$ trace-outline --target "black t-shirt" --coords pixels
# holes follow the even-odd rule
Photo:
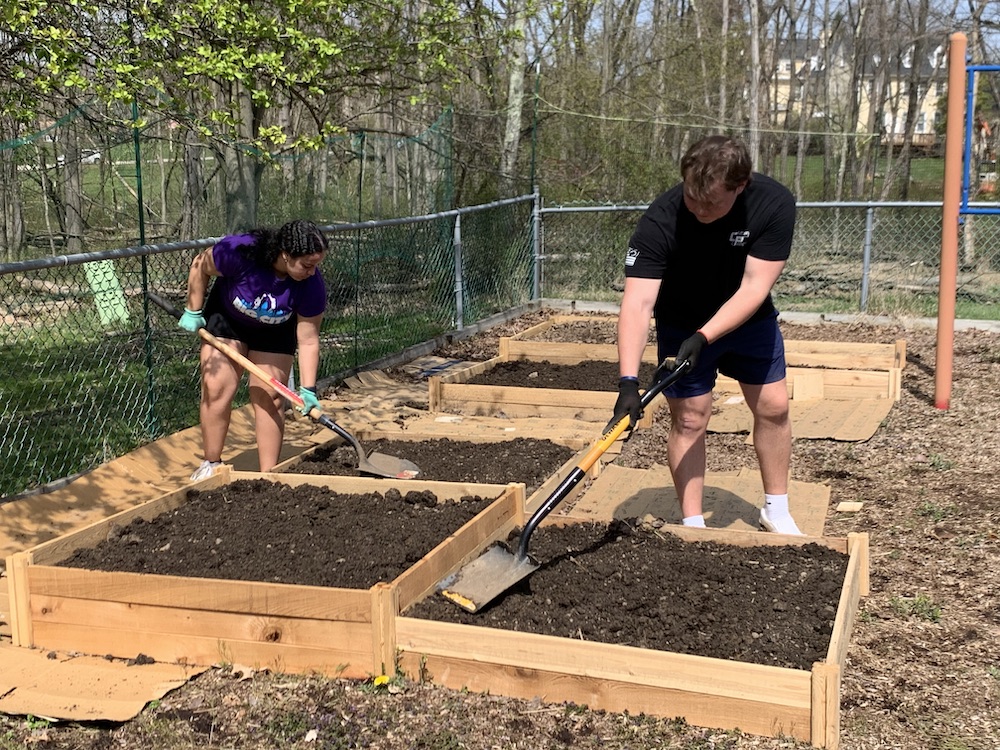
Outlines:
[[[735,293],[741,283],[747,256],[781,262],[789,257],[795,221],[795,198],[788,189],[770,177],[755,173],[727,215],[709,224],[700,223],[683,203],[683,184],[678,184],[658,197],[645,212],[630,240],[625,267],[626,277],[663,279],[654,311],[657,323],[692,329],[700,327]],[[756,320],[774,313],[774,307],[770,295],[750,319]]]

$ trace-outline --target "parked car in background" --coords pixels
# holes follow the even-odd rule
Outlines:
[[[85,149],[80,152],[81,156],[80,161],[81,164],[94,164],[99,162],[102,158],[101,152],[93,149]],[[66,163],[66,159],[65,155],[59,155],[56,159],[57,166],[62,166]]]

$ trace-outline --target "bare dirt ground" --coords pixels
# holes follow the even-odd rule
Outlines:
[[[830,341],[908,341],[902,396],[874,437],[864,443],[795,440],[792,471],[794,480],[826,483],[832,488],[826,535],[865,531],[871,538],[872,594],[864,600],[850,647],[841,692],[841,747],[847,750],[995,750],[1000,747],[1000,592],[998,581],[1000,518],[996,472],[1000,449],[995,430],[1000,412],[1000,335],[975,330],[956,332],[949,409],[935,408],[935,330],[898,324],[830,323],[782,326],[786,337]],[[360,683],[242,671],[220,666],[191,681],[125,724],[110,726],[55,724],[18,717],[0,717],[0,748],[387,748],[734,748],[805,748],[805,744],[687,726],[682,722],[462,693],[396,679]],[[483,360],[497,355],[497,336],[510,335],[548,317],[548,312],[535,313],[435,352],[442,357]],[[633,434],[618,460],[628,466],[646,466],[665,461],[665,414],[653,427]],[[753,453],[740,434],[710,435],[709,470],[722,471],[755,466]],[[834,509],[842,500],[863,502],[860,513],[839,513]]]

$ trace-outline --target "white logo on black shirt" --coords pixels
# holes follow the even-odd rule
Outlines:
[[[635,263],[639,255],[639,250],[632,247],[629,247],[626,254],[625,265],[628,266],[633,266]]]
[[[732,232],[729,239],[731,245],[735,247],[740,247],[744,246],[749,238],[750,234],[748,230]]]

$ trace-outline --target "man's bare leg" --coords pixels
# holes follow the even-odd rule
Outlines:
[[[682,517],[689,518],[702,515],[704,480],[706,468],[706,448],[705,437],[712,406],[712,392],[700,396],[680,399],[668,399],[671,418],[671,428],[668,440],[668,463],[679,500]]]

